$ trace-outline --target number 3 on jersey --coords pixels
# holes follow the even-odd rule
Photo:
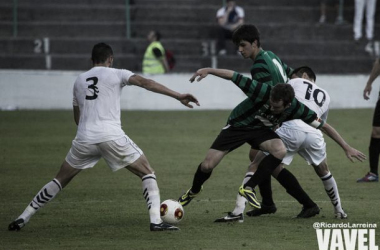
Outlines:
[[[98,78],[96,77],[91,77],[86,79],[86,82],[92,81],[93,83],[88,86],[88,88],[87,92],[93,95],[86,95],[86,100],[93,100],[97,98],[98,96],[99,91],[97,86],[96,85],[98,82]]]

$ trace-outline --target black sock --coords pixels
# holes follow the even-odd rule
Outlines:
[[[316,205],[310,198],[304,190],[303,190],[295,176],[289,171],[287,169],[283,169],[279,174],[277,178],[278,182],[286,189],[287,193],[288,193],[293,197],[301,204],[305,207],[308,208],[312,207]]]
[[[270,154],[264,158],[260,163],[257,170],[253,176],[244,186],[244,188],[248,186],[249,187],[253,189],[264,180],[270,176],[273,171],[282,161],[282,159],[279,159]]]
[[[203,184],[211,175],[212,171],[208,173],[205,173],[201,171],[201,163],[198,167],[198,168],[194,176],[193,183],[191,190],[191,192],[195,194],[200,192]]]
[[[267,205],[265,206],[270,206],[274,205],[273,196],[272,198],[271,180],[271,176],[269,176],[262,180],[262,181],[259,185],[260,192],[262,199],[262,204]]]
[[[369,154],[370,172],[371,172],[377,175],[378,175],[379,153],[380,155],[380,138],[377,138],[371,137],[369,149]]]

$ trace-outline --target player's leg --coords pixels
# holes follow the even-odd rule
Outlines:
[[[54,179],[46,184],[35,196],[30,203],[19,217],[9,225],[8,229],[11,231],[18,231],[27,224],[32,216],[49,202],[81,171],[82,170],[71,167],[69,163],[65,160],[62,164],[60,169],[58,173]]]
[[[232,212],[228,212],[227,215],[221,218],[215,220],[214,222],[228,222],[235,221],[242,222],[244,221],[244,217],[243,215],[247,201],[247,199],[243,197],[240,193],[238,193],[236,199],[235,207]],[[252,176],[257,169],[258,162],[259,163],[265,156],[261,151],[253,149],[251,149],[249,153],[250,160],[254,163],[249,166],[242,183],[243,186]]]
[[[319,208],[311,199],[308,195],[303,189],[299,183],[296,177],[288,170],[284,168],[284,164],[289,166],[292,161],[294,156],[302,146],[306,137],[307,133],[301,131],[280,127],[276,132],[281,138],[287,150],[286,156],[283,159],[281,164],[273,171],[272,176],[276,178],[279,183],[285,188],[287,192],[301,204],[303,205],[303,209],[298,217],[309,217],[319,212]],[[267,198],[265,203],[263,197],[263,203],[261,209],[254,209],[247,212],[247,216],[259,216],[263,214],[274,213],[277,209],[272,199]],[[262,195],[269,196],[269,191],[262,192],[262,188],[268,188],[268,186],[260,185],[260,191]]]
[[[258,164],[257,170],[253,176],[243,187],[248,188],[254,189],[260,182],[268,176],[270,176],[273,171],[281,162],[283,158],[286,154],[286,148],[282,141],[274,131],[271,139],[268,139],[260,143],[260,149],[265,152],[270,153]],[[269,134],[263,136],[269,138]]]
[[[146,201],[150,219],[150,231],[179,230],[179,228],[173,226],[162,222],[160,215],[160,194],[154,171],[144,153],[126,134],[125,136],[116,140],[105,142],[99,144],[99,150],[110,168],[114,171],[116,171],[124,167],[140,178],[142,181],[143,196]]]
[[[282,141],[278,136],[278,135],[271,130],[262,130],[257,138],[253,141],[249,142],[252,146],[258,144],[260,149],[264,151],[269,153],[259,164],[255,173],[247,182],[239,188],[239,193],[246,198],[249,204],[253,207],[258,209],[261,208],[261,204],[258,202],[254,188],[264,180],[270,176],[274,169],[281,163],[282,159],[286,154],[286,149]]]
[[[313,165],[314,169],[317,174],[321,179],[324,186],[324,188],[331,201],[331,202],[334,207],[335,218],[343,219],[347,218],[347,214],[343,211],[340,198],[338,189],[337,184],[333,176],[329,171],[326,158],[318,165]]]
[[[286,126],[279,128],[276,132],[282,139],[287,149],[287,153],[283,160],[281,165],[274,171],[273,175],[282,186],[286,189],[287,193],[297,200],[299,203],[303,205],[302,211],[296,216],[299,218],[306,218],[311,217],[319,213],[320,210],[316,203],[314,202],[304,190],[295,176],[287,169],[282,167],[285,165],[290,165],[293,159],[296,154],[303,150],[303,149],[307,143],[305,141],[307,140],[309,133],[306,133],[300,130],[290,129]]]
[[[266,178],[268,179],[262,181],[259,185],[260,193],[262,198],[261,207],[260,209],[254,208],[254,209],[247,212],[247,216],[259,216],[263,214],[268,214],[275,213],[277,209],[273,201],[272,195],[271,184],[271,176],[270,176]],[[253,160],[253,164],[251,164],[249,169],[250,173],[254,174],[256,171],[259,163],[264,159],[266,155],[261,151],[258,151],[260,152],[256,154],[256,158]],[[247,182],[245,177],[245,182]]]
[[[198,167],[193,179],[192,187],[186,192],[178,199],[182,206],[185,206],[189,204],[193,198],[195,198],[202,190],[203,185],[210,177],[213,170],[220,162],[223,158],[229,151],[222,151],[210,148],[204,160]]]
[[[244,144],[247,140],[250,135],[248,131],[234,128],[230,126],[226,126],[222,130],[213,143],[208,151],[206,156],[204,160],[198,167],[193,179],[193,183],[191,188],[181,196],[179,197],[178,201],[184,206],[188,205],[195,196],[200,193],[202,189],[202,185],[207,181],[211,174],[214,168],[218,165],[225,155]]]
[[[271,176],[268,176],[264,179],[263,179],[261,183],[258,184],[259,188],[262,199],[261,203],[262,207],[261,211],[267,210],[266,208],[275,206],[274,203],[272,194],[271,183]],[[249,153],[250,161],[253,162],[260,151],[259,151],[252,148],[251,149]],[[258,164],[254,165],[254,169],[250,169],[249,171],[254,173],[257,169]],[[266,156],[262,154],[260,159],[259,162]],[[258,211],[257,209],[254,211]]]
[[[278,176],[273,175],[281,185],[285,188],[286,192],[298,201],[302,206],[303,204],[302,211],[295,217],[300,218],[308,218],[319,214],[320,210],[316,203],[314,202],[304,190],[300,184],[297,178],[287,169],[283,167],[283,164],[281,164],[278,169],[274,171]]]
[[[142,182],[143,196],[146,201],[150,219],[150,230],[153,231],[175,230],[179,230],[178,228],[171,225],[165,223],[161,220],[160,213],[160,194],[154,171],[151,167],[145,155],[141,155],[138,159],[126,167],[130,171],[141,178]]]
[[[369,157],[370,171],[363,177],[357,180],[357,182],[378,182],[379,180],[378,169],[379,164],[380,146],[380,92],[379,95],[379,99],[376,104],[376,107],[374,112],[372,126],[372,130],[369,148]]]

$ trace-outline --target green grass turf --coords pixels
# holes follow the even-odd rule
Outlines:
[[[76,128],[70,111],[15,111],[11,112],[0,112],[0,195],[1,199],[0,214],[0,249],[260,249],[318,249],[316,233],[312,226],[314,222],[341,223],[333,218],[333,209],[320,180],[313,171],[300,157],[296,157],[289,169],[295,174],[304,188],[322,209],[321,214],[311,219],[298,220],[291,218],[301,211],[301,206],[296,202],[273,180],[274,199],[279,211],[274,215],[251,218],[246,217],[244,223],[226,224],[214,224],[214,220],[233,208],[237,191],[247,168],[249,147],[245,145],[225,157],[205,185],[203,193],[185,208],[184,220],[179,224],[180,232],[150,232],[147,208],[142,196],[141,181],[127,170],[112,173],[102,159],[93,169],[82,172],[50,203],[40,210],[20,232],[7,232],[7,225],[20,214],[38,191],[55,176],[75,136]],[[196,168],[203,159],[207,150],[225,123],[229,112],[224,111],[151,112],[141,111],[122,112],[122,122],[124,130],[143,150],[156,172],[162,200],[172,198],[176,199],[190,187]],[[380,227],[380,187],[378,183],[356,184],[356,179],[363,176],[368,170],[368,161],[350,163],[340,148],[328,138],[327,145],[329,166],[338,184],[343,206],[350,218],[344,222],[357,223],[376,223]],[[373,110],[330,110],[329,121],[352,146],[367,154],[370,135]],[[380,229],[376,229],[376,244],[380,245]]]

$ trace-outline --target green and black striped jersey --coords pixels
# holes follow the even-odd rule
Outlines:
[[[289,78],[290,78],[293,71],[293,69],[289,67],[280,60],[273,52],[269,51],[261,50],[256,57],[252,66],[250,70],[252,79],[262,83],[266,83],[272,86],[278,83],[287,83]]]
[[[294,98],[290,106],[280,114],[272,114],[270,110],[270,93],[272,86],[268,84],[258,82],[235,72],[232,81],[249,97],[233,109],[228,119],[228,124],[234,127],[248,128],[252,129],[265,127],[272,128],[285,121],[296,119],[301,119],[306,123],[311,125],[311,123],[318,119],[317,114],[306,106]],[[322,126],[323,122],[319,121],[317,129]]]

